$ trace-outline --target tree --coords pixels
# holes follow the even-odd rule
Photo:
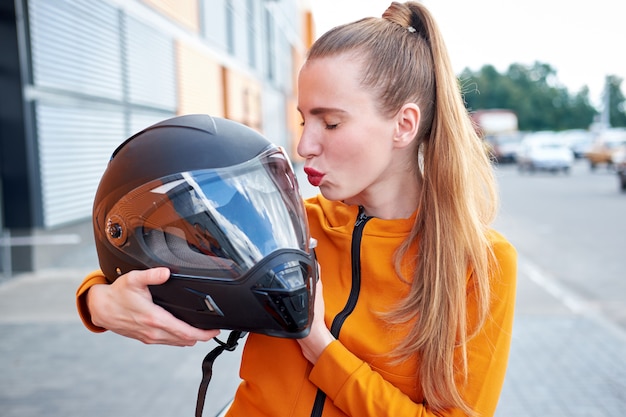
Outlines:
[[[588,129],[595,117],[598,113],[592,105],[589,94],[589,88],[585,86],[575,95],[570,100],[569,123],[568,128],[573,129]]]
[[[535,62],[531,67],[513,63],[504,74],[500,74],[492,65],[485,65],[476,73],[466,68],[459,76],[461,85],[468,110],[501,108],[514,110],[518,117],[520,130],[558,130],[580,128],[588,128],[598,111],[590,104],[589,91],[586,86],[573,96],[565,87],[559,84],[556,71],[547,63]]]
[[[621,85],[623,79],[614,75],[606,76],[605,83],[605,94],[608,94],[609,118],[610,125],[614,127],[626,127],[626,100],[623,93],[622,94]]]

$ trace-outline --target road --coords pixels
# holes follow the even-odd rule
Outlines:
[[[508,237],[517,248],[521,257],[540,273],[542,284],[563,301],[571,303],[572,308],[589,310],[626,329],[626,193],[619,192],[616,174],[605,169],[599,169],[592,173],[585,160],[578,160],[570,175],[545,173],[520,174],[514,165],[501,165],[496,168],[501,194],[501,212],[494,226]]]

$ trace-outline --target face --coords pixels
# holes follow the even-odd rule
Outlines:
[[[370,198],[380,198],[390,183],[399,180],[394,172],[394,133],[396,129],[395,118],[384,117],[377,111],[372,93],[359,85],[361,64],[356,60],[344,55],[308,60],[301,70],[298,83],[299,92],[298,108],[303,120],[303,132],[298,147],[298,154],[306,159],[304,171],[312,185],[319,186],[322,194],[328,199],[343,201],[349,204],[368,205]]]

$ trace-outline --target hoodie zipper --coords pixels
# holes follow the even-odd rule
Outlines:
[[[365,225],[371,218],[364,213],[364,208],[360,205],[358,215],[352,232],[351,251],[352,284],[348,299],[343,309],[334,317],[330,330],[332,335],[338,339],[341,328],[345,321],[355,308],[358,300],[361,285],[360,254],[362,236]],[[321,389],[318,389],[311,414],[311,417],[321,417],[323,411],[326,395]]]

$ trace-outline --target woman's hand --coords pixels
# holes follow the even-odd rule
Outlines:
[[[309,335],[304,338],[297,340],[300,345],[302,352],[306,359],[315,364],[323,351],[331,342],[335,340],[330,331],[327,327],[324,320],[325,306],[323,296],[323,291],[321,279],[317,281],[314,311],[314,316]]]
[[[148,285],[158,285],[166,282],[170,274],[168,268],[154,268],[149,270],[139,271],[132,271],[120,277],[110,285],[95,285],[89,289],[87,296],[87,304],[94,324],[124,336],[136,339],[148,344],[163,344],[177,346],[192,346],[198,341],[208,341],[219,334],[219,330],[204,330],[196,328],[178,319],[161,307],[153,303],[151,294]]]

